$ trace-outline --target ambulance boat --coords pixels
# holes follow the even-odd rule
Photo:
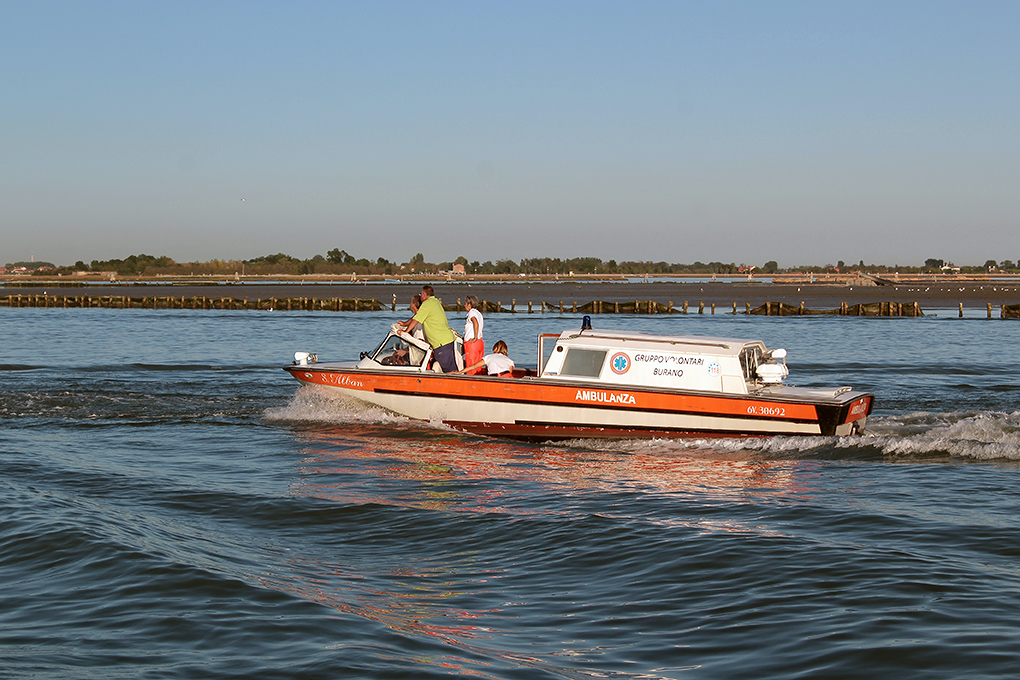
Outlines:
[[[511,376],[443,374],[433,367],[431,346],[394,326],[381,344],[355,361],[318,363],[316,355],[297,351],[293,364],[283,368],[300,382],[323,386],[335,392],[417,420],[437,422],[468,433],[539,441],[581,438],[684,437],[734,437],[788,435],[842,436],[863,433],[874,395],[845,386],[833,388],[806,388],[784,385],[788,372],[783,348],[768,350],[761,341],[724,338],[655,335],[591,329],[587,316],[581,329],[540,335],[537,369],[516,368]]]

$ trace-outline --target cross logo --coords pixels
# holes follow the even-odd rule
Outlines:
[[[610,362],[610,366],[613,372],[617,374],[623,374],[628,371],[631,363],[628,354],[621,352],[619,352],[612,356]]]

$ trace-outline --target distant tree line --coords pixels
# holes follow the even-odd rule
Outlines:
[[[241,260],[216,260],[179,263],[166,256],[132,255],[123,259],[94,260],[87,264],[80,260],[71,266],[57,266],[47,262],[19,262],[6,265],[7,270],[22,266],[37,275],[70,274],[77,272],[113,272],[120,276],[199,275],[303,275],[313,274],[367,276],[434,275],[452,271],[455,265],[461,265],[468,275],[647,275],[776,274],[797,272],[815,274],[856,271],[874,274],[941,272],[946,268],[958,269],[944,259],[928,258],[923,266],[866,264],[862,261],[848,265],[840,259],[836,264],[809,265],[781,268],[774,259],[758,265],[716,262],[671,263],[664,261],[605,261],[597,257],[559,258],[525,258],[520,260],[470,261],[462,256],[447,262],[429,263],[420,252],[401,264],[379,256],[374,260],[356,257],[341,249],[336,248],[304,260],[282,253]],[[1010,260],[987,260],[982,266],[959,266],[961,273],[1017,272],[1018,263]]]

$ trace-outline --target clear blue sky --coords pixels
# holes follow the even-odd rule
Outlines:
[[[338,247],[356,256],[404,262],[420,251],[431,261],[593,256],[605,259],[795,265],[849,262],[920,264],[931,256],[967,265],[1020,257],[1020,2],[320,2],[197,2],[0,0],[0,264],[31,258],[64,264],[145,253],[183,261],[246,258],[280,252],[303,258]]]

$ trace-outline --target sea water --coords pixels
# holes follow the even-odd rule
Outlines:
[[[879,678],[1013,678],[1020,672],[1020,385],[1016,367],[1020,322],[940,315],[918,319],[748,317],[743,315],[595,316],[595,328],[756,338],[789,351],[790,383],[807,387],[848,385],[876,393],[867,436],[718,441],[669,439],[530,444],[465,435],[301,386],[280,369],[299,350],[317,352],[321,360],[353,358],[377,345],[391,322],[406,314],[0,308],[0,678]],[[537,364],[537,334],[580,327],[580,316],[552,314],[491,314],[486,320],[486,344],[505,339],[517,364]]]

